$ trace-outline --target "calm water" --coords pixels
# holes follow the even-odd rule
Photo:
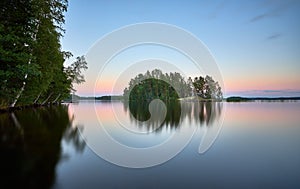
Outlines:
[[[151,116],[143,104],[125,105],[121,102],[103,103],[80,102],[69,106],[56,106],[31,110],[18,111],[10,114],[0,114],[0,130],[1,184],[10,188],[16,187],[37,188],[300,188],[300,102],[254,102],[232,103],[204,103],[196,104],[189,102],[167,105],[168,112],[162,126],[157,128],[155,120],[144,124],[137,120],[146,120]],[[91,148],[91,142],[96,142],[99,148],[103,148],[106,144],[101,143],[99,128],[100,123],[104,126],[107,133],[115,140],[122,144],[136,148],[144,148],[161,144],[177,133],[187,133],[193,130],[194,134],[182,151],[169,161],[154,167],[137,169],[121,167],[102,159]],[[206,136],[209,140],[215,138],[203,133],[220,130],[219,135],[207,151],[203,154],[198,153],[201,140]],[[160,157],[159,152],[148,158]],[[119,156],[125,158],[126,152]],[[171,144],[175,147],[179,144]],[[220,126],[223,120],[222,129]]]

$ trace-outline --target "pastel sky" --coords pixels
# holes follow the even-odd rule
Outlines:
[[[94,44],[105,35],[119,28],[136,23],[151,22],[165,23],[177,26],[193,34],[207,46],[215,59],[223,78],[225,96],[235,95],[250,96],[300,96],[300,0],[258,0],[250,1],[244,0],[240,1],[236,0],[182,1],[102,1],[98,0],[80,1],[70,0],[69,9],[66,14],[65,35],[62,39],[62,50],[73,52],[74,57],[87,54]],[[115,94],[121,93],[121,88],[111,92],[111,86],[115,85],[117,78],[112,76],[125,69],[146,58],[165,60],[170,63],[176,62],[174,70],[182,68],[190,77],[204,74],[196,71],[189,64],[183,55],[173,50],[152,45],[142,47],[137,47],[118,54],[106,68],[106,74],[98,78],[99,71],[91,70],[86,72],[87,82],[76,87],[78,94],[84,96],[92,96],[96,90],[96,95]],[[88,79],[93,77],[102,80],[95,85],[96,81]],[[66,66],[73,60],[71,59],[66,62]],[[126,85],[126,79],[121,81]]]

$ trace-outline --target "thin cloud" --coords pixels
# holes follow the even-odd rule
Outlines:
[[[250,22],[254,22],[264,19],[266,17],[268,17],[268,14],[266,13],[253,17],[250,21]]]
[[[299,2],[293,0],[287,1],[278,1],[272,0],[274,1],[270,1],[264,6],[266,10],[265,11],[264,13],[259,14],[255,16],[248,21],[251,23],[256,22],[262,20],[266,18],[269,18],[282,15],[285,12],[290,8],[294,6],[294,5]]]
[[[281,37],[283,35],[280,33],[276,33],[278,34],[274,34],[267,37],[266,40],[271,40],[276,39]]]
[[[262,91],[257,90],[255,90],[259,92],[272,93],[277,93],[282,92],[286,92],[289,90],[260,90]]]
[[[224,0],[224,1],[221,2],[217,4],[213,11],[211,13],[208,17],[210,18],[208,19],[216,19],[220,13],[225,7],[227,3],[228,2]]]

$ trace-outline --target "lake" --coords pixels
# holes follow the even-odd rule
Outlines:
[[[1,183],[4,188],[142,188],[300,188],[300,101],[266,102],[259,101],[234,103],[220,102],[211,103],[206,102],[183,102],[171,103],[164,106],[158,104],[148,110],[148,104],[128,104],[121,102],[98,102],[82,101],[76,104],[44,107],[0,114],[0,123]]]

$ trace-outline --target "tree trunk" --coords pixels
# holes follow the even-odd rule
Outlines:
[[[49,95],[42,104],[43,105],[47,102],[52,95],[54,93],[50,93]]]
[[[15,107],[16,104],[18,100],[25,88],[26,83],[24,80],[22,87],[16,97],[12,104],[11,103],[10,107]],[[27,73],[25,76],[25,80],[27,77]]]
[[[33,103],[36,104],[41,95],[42,92],[40,92],[36,99],[35,99]]]
[[[53,103],[57,103],[56,102],[61,95],[60,93],[55,99],[53,102]]]
[[[16,97],[13,102],[10,106],[11,107],[15,107],[16,104],[25,88],[26,84],[26,80],[28,76],[28,73],[26,73],[24,77],[24,81],[22,87]],[[36,41],[36,37],[39,29],[39,23],[38,23],[36,32],[33,37],[33,40]],[[31,57],[28,62],[28,65],[32,64],[31,63],[31,59],[32,61]],[[25,46],[27,45],[29,44],[25,44]]]

